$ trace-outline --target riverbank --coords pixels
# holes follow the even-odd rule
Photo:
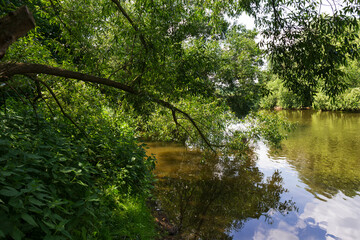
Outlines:
[[[320,111],[329,112],[341,112],[356,113],[360,113],[360,109],[348,110],[332,110],[324,108],[325,109],[316,109],[312,107],[308,107],[290,108],[284,108],[280,106],[276,106],[271,109],[271,110],[280,111],[287,110],[291,111],[310,110]],[[270,110],[268,109],[262,109],[265,110]]]
[[[166,212],[162,209],[160,207],[156,200],[150,199],[149,199],[147,203],[156,224],[158,232],[158,235],[157,240],[176,240],[181,239],[181,235],[179,233],[178,227],[170,220]]]
[[[310,107],[315,110],[332,111],[339,111],[360,112],[360,83],[355,83],[343,92],[340,94],[331,98],[323,93],[319,89],[317,93],[312,93],[315,94],[307,99],[307,100],[297,94],[294,93],[284,86],[283,82],[279,79],[275,78],[267,83],[266,87],[270,94],[267,95],[261,98],[259,102],[259,107],[265,109],[290,109],[288,110],[296,109],[300,110],[306,106]]]

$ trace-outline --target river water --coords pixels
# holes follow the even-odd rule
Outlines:
[[[231,157],[204,155],[199,152],[177,144],[149,143],[148,153],[154,153],[158,161],[156,170],[157,180],[155,195],[159,200],[160,206],[178,228],[178,239],[292,239],[360,239],[360,113],[320,112],[308,110],[306,111],[282,111],[278,113],[286,116],[290,121],[299,123],[297,129],[283,142],[281,150],[270,149],[263,143],[258,144],[254,152]]]

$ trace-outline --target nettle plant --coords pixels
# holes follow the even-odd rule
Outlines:
[[[151,182],[151,170],[154,166],[153,159],[146,157],[145,152],[142,148],[135,144],[135,140],[130,133],[122,132],[122,138],[111,133],[106,134],[107,128],[100,129],[91,139],[77,136],[71,136],[62,133],[60,126],[70,125],[62,123],[57,126],[44,120],[40,112],[37,117],[29,106],[16,111],[8,105],[7,112],[0,111],[0,237],[11,237],[16,240],[24,237],[32,239],[71,239],[77,236],[82,239],[97,238],[105,222],[109,223],[116,207],[116,201],[121,202],[128,195],[147,194],[148,189]],[[116,198],[107,196],[108,188],[114,188],[118,189]],[[102,132],[102,140],[94,136]]]

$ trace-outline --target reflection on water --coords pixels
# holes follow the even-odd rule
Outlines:
[[[301,181],[307,184],[310,192],[316,195],[323,195],[329,198],[335,195],[340,191],[349,196],[355,196],[360,189],[360,114],[351,113],[329,112],[301,111],[282,111],[281,113],[291,120],[299,122],[299,128],[284,142],[282,151],[278,153],[273,153],[273,158],[286,158],[289,163],[299,172]]]
[[[156,173],[158,177],[157,194],[163,209],[167,211],[182,233],[182,239],[321,239],[360,239],[360,114],[305,111],[279,111],[293,122],[299,122],[298,127],[283,144],[282,150],[275,151],[260,143],[255,151],[255,155],[250,157],[240,156],[233,158],[202,156],[199,152],[189,151],[178,144],[150,144],[149,152],[156,154],[158,161]],[[296,211],[292,211],[296,202]]]
[[[160,202],[161,208],[165,210],[178,228],[182,238],[191,239],[232,239],[231,232],[242,228],[247,219],[264,217],[268,223],[272,220],[271,216],[276,212],[286,215],[290,211],[294,210],[294,203],[290,201],[280,201],[281,195],[285,190],[282,186],[282,178],[277,170],[267,178],[261,173],[252,157],[241,155],[232,157],[203,155],[199,152],[187,150],[183,147],[175,144],[169,145],[150,144],[150,152],[155,153],[159,161],[157,170],[158,180],[155,193]]]

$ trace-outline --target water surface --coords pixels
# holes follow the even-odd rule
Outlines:
[[[233,157],[205,155],[177,144],[149,143],[148,153],[154,153],[158,160],[156,172],[158,179],[156,194],[161,206],[178,227],[180,233],[179,238],[188,239],[360,239],[360,114],[351,113],[304,111],[281,111],[289,120],[299,123],[298,127],[283,143],[282,150],[269,149],[264,143],[259,143],[254,152]]]

